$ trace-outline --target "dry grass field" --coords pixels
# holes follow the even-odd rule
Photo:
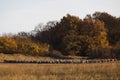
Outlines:
[[[3,62],[5,60],[45,60],[43,59],[48,60],[53,58],[48,57],[34,56],[27,55],[26,57],[26,55],[18,54],[6,54],[0,53],[0,62]]]
[[[120,63],[99,63],[83,64],[13,64],[1,63],[0,66],[0,80],[120,80]]]

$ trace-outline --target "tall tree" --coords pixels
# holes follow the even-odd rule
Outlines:
[[[93,14],[93,18],[96,19],[100,19],[98,20],[103,21],[107,30],[108,35],[107,36],[109,41],[111,45],[115,44],[117,40],[118,41],[120,38],[118,37],[120,37],[118,33],[119,30],[120,32],[120,30],[119,26],[120,28],[119,23],[117,19],[117,18],[107,13],[103,12],[97,12]]]
[[[75,42],[74,39],[75,41],[75,37],[77,32],[77,27],[79,24],[81,20],[80,21],[79,17],[73,16],[69,14],[66,15],[68,16],[64,16],[61,20],[55,27],[55,35],[54,33],[55,37],[54,35],[54,41],[55,39],[53,47],[63,52],[64,54],[64,51],[67,51],[61,48],[67,47],[65,48],[66,50],[69,45],[67,41],[67,40],[71,39],[72,43],[73,42]],[[69,43],[71,43],[70,41]]]

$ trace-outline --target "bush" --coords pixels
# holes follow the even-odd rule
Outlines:
[[[88,56],[92,58],[112,58],[111,51],[112,50],[108,47],[109,48],[105,48],[99,47],[100,48],[95,48],[91,49],[91,50]]]
[[[6,37],[0,37],[0,52],[5,53],[11,53],[9,54],[14,53],[15,53],[17,49],[17,45],[14,39]]]
[[[57,58],[62,59],[68,58],[63,55],[62,54],[60,51],[55,50],[51,50],[50,52],[44,55],[44,56],[48,56],[54,58],[55,58],[59,59]]]
[[[112,47],[112,54],[113,54],[115,58],[120,59],[120,41],[118,41],[115,46]]]
[[[49,51],[49,45],[48,44],[38,43],[34,41],[33,41],[29,38],[23,38],[17,37],[15,38],[14,38],[17,44],[18,48],[18,53],[21,53],[27,55],[43,55],[45,53]]]

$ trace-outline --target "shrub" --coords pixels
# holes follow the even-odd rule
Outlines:
[[[120,41],[118,41],[115,46],[112,47],[112,54],[114,54],[114,57],[120,59]]]
[[[17,45],[14,39],[6,37],[0,37],[0,52],[5,53],[15,53],[17,49]]]
[[[18,36],[19,37],[14,37],[15,40],[17,44],[18,48],[18,53],[21,53],[27,55],[43,55],[43,54],[48,52],[49,50],[49,45],[48,44],[38,43],[34,41],[33,41],[29,38],[21,38]]]

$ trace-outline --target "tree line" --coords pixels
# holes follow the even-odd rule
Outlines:
[[[105,12],[95,12],[95,13],[87,15],[86,16],[84,19],[80,19],[79,17],[68,14],[65,16],[59,21],[50,21],[44,25],[38,25],[33,31],[28,33],[24,32],[21,32],[16,35],[8,36],[1,36],[0,39],[0,52],[3,53],[8,53],[12,54],[15,53],[19,53],[31,55],[43,55],[50,54],[59,55],[59,54],[67,56],[69,55],[80,56],[85,56],[91,58],[120,58],[120,17],[118,17],[118,18],[109,14]]]

